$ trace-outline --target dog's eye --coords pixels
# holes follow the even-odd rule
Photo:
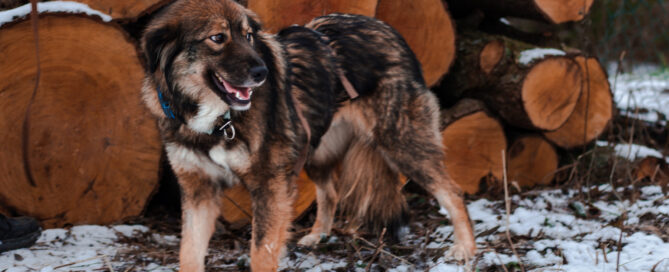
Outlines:
[[[246,34],[246,39],[249,41],[253,40],[252,39],[252,35],[250,32]]]
[[[224,43],[225,37],[222,33],[218,33],[220,34],[213,35],[209,37],[209,39],[218,44]]]

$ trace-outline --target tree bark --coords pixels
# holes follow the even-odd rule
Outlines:
[[[527,44],[500,36],[491,35],[479,32],[467,31],[458,36],[458,56],[451,71],[444,79],[440,86],[435,89],[443,102],[457,101],[463,97],[471,97],[484,101],[492,111],[496,113],[512,126],[530,129],[549,131],[561,127],[573,111],[581,91],[582,78],[578,63],[561,51],[554,49],[538,49]]]
[[[543,133],[547,138],[558,146],[569,149],[585,145],[597,138],[605,129],[612,119],[613,113],[613,100],[607,76],[604,70],[597,59],[593,58],[588,58],[586,63],[586,57],[579,56],[575,58],[581,68],[582,77],[585,80],[581,96],[578,100],[574,112],[560,128],[554,131]]]
[[[471,194],[478,192],[481,179],[491,174],[500,181],[503,173],[502,162],[502,150],[506,149],[507,144],[503,129],[499,122],[488,114],[480,101],[464,99],[452,108],[442,111],[442,132],[443,142],[446,154],[445,165],[448,173],[465,192]]]
[[[144,73],[134,46],[119,27],[80,15],[41,15],[39,21],[39,46],[41,74],[38,90],[29,117],[25,115],[35,84],[36,72],[35,44],[30,21],[19,22],[0,29],[0,106],[0,122],[0,161],[0,210],[7,210],[14,214],[30,215],[40,219],[44,227],[58,227],[70,224],[108,224],[139,215],[157,185],[161,145],[155,121],[142,104],[139,93]],[[27,157],[34,183],[30,182],[25,173],[21,147],[25,140],[28,144]],[[28,139],[22,138],[22,126],[25,118],[29,118]]]

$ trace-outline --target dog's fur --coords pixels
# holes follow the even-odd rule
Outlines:
[[[343,208],[356,214],[361,222],[377,216],[383,224],[400,225],[407,209],[396,178],[376,183],[375,177],[394,177],[401,173],[426,188],[450,214],[454,225],[456,242],[450,253],[460,260],[473,256],[476,247],[469,218],[459,189],[445,172],[442,142],[438,128],[439,108],[435,97],[425,86],[418,62],[404,40],[389,26],[372,18],[350,15],[330,15],[318,18],[303,27],[289,27],[275,36],[262,32],[256,15],[231,0],[184,0],[173,3],[152,20],[141,39],[147,63],[147,74],[143,90],[143,100],[156,117],[170,163],[178,178],[182,191],[183,222],[180,261],[181,271],[203,271],[208,244],[218,216],[221,190],[240,182],[250,191],[253,204],[251,267],[254,272],[276,270],[292,218],[292,203],[296,193],[294,168],[302,150],[309,147],[309,157],[305,168],[317,186],[317,217],[311,233],[300,239],[299,244],[312,245],[330,232],[338,200],[344,200]],[[237,134],[234,139],[227,142],[218,129],[225,121],[222,115],[231,111],[231,120]],[[341,70],[360,94],[359,98],[349,100],[338,75]],[[333,174],[338,164],[342,166],[341,183],[333,183]],[[301,112],[309,126],[302,127],[297,111]],[[307,137],[306,129],[310,129],[311,137]],[[255,92],[250,98],[249,87]],[[162,95],[163,110],[158,93]]]

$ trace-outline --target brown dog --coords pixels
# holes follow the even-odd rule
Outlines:
[[[467,259],[475,253],[474,236],[460,190],[449,177],[442,162],[444,154],[438,127],[439,109],[435,97],[425,86],[418,61],[399,34],[386,24],[367,17],[341,14],[320,17],[303,27],[290,27],[275,36],[262,32],[255,14],[231,0],[183,0],[171,4],[151,21],[142,39],[148,69],[143,92],[144,102],[157,118],[167,155],[182,188],[183,218],[180,263],[182,271],[203,271],[208,244],[219,212],[221,190],[241,182],[250,191],[253,203],[251,266],[253,271],[276,271],[292,218],[292,205],[296,190],[294,182],[304,150],[308,152],[306,170],[317,185],[318,213],[312,232],[301,239],[300,244],[311,245],[330,232],[338,198],[347,199],[344,190],[354,192],[363,209],[388,202],[399,203],[382,218],[388,223],[400,217],[405,208],[403,199],[385,199],[376,195],[401,196],[398,185],[376,186],[382,190],[370,191],[368,186],[340,186],[338,191],[332,181],[334,166],[346,158],[343,180],[355,184],[358,177],[374,177],[374,171],[400,172],[426,188],[451,215],[455,231],[456,243],[450,252],[458,259]],[[352,101],[344,90],[343,81],[351,83],[360,96]]]

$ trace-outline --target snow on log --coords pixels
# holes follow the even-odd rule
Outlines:
[[[509,16],[540,20],[556,24],[573,21],[580,21],[587,15],[594,0],[506,0],[502,1],[498,0],[470,0],[466,1],[456,0],[445,0],[451,9],[463,12],[475,9],[479,9],[490,16],[502,17]]]
[[[502,156],[502,150],[506,149],[507,143],[503,128],[498,121],[486,113],[485,107],[482,102],[469,99],[463,99],[454,106],[442,112],[442,133],[444,148],[446,153],[445,164],[448,173],[465,192],[472,194],[478,192],[481,179],[490,175],[501,181],[503,171]]]
[[[170,2],[170,0],[74,0],[74,1],[86,4],[93,9],[98,10],[107,14],[111,15],[112,18],[116,20],[134,20],[143,15],[151,12]]]
[[[537,135],[525,135],[527,136],[518,137],[509,148],[507,156],[508,172],[508,180],[517,182],[519,186],[530,187],[539,184],[544,185],[549,184],[553,179],[557,169],[559,161],[557,153],[554,147],[542,137]]]
[[[581,95],[577,102],[576,108],[572,114],[560,128],[554,131],[543,133],[547,138],[558,146],[569,149],[585,145],[597,138],[604,130],[612,118],[613,114],[613,99],[606,73],[596,58],[588,58],[586,63],[586,57],[580,56],[575,58],[581,68],[582,77],[584,82]]]
[[[21,133],[27,107],[35,85],[36,71],[35,43],[30,20],[5,25],[0,30],[0,121],[0,174],[0,209],[16,214],[30,215],[40,219],[46,228],[73,224],[108,224],[139,215],[157,185],[161,145],[155,121],[142,105],[139,93],[144,72],[134,46],[118,26],[83,15],[46,15],[39,18],[39,45],[41,74],[38,91],[31,108],[28,138],[24,140]],[[24,141],[28,143],[28,157],[34,184],[25,175],[21,148]]]
[[[443,100],[456,101],[463,97],[472,97],[484,101],[489,108],[510,124],[517,127],[547,131],[555,130],[564,124],[567,119],[573,112],[581,92],[582,76],[578,63],[561,51],[554,49],[538,49],[524,43],[500,36],[491,35],[473,31],[469,31],[460,34],[458,38],[458,56],[451,71],[435,90]]]
[[[222,199],[221,212],[223,219],[234,226],[242,226],[251,222],[252,214],[252,202],[249,193],[242,184],[224,190]],[[313,202],[316,198],[315,186],[313,182],[309,179],[303,170],[296,182],[297,186],[297,196],[293,205],[294,209],[293,217],[299,217]]]
[[[397,29],[407,42],[422,65],[423,75],[428,86],[433,86],[447,73],[455,57],[455,31],[453,23],[440,0],[425,0],[421,1],[409,0],[379,0],[376,10],[376,17]]]
[[[265,29],[271,32],[276,32],[285,27],[295,24],[302,25],[312,20],[313,18],[335,12],[357,14],[373,17],[376,9],[377,0],[248,0],[247,3],[248,8],[255,12],[260,18]]]

